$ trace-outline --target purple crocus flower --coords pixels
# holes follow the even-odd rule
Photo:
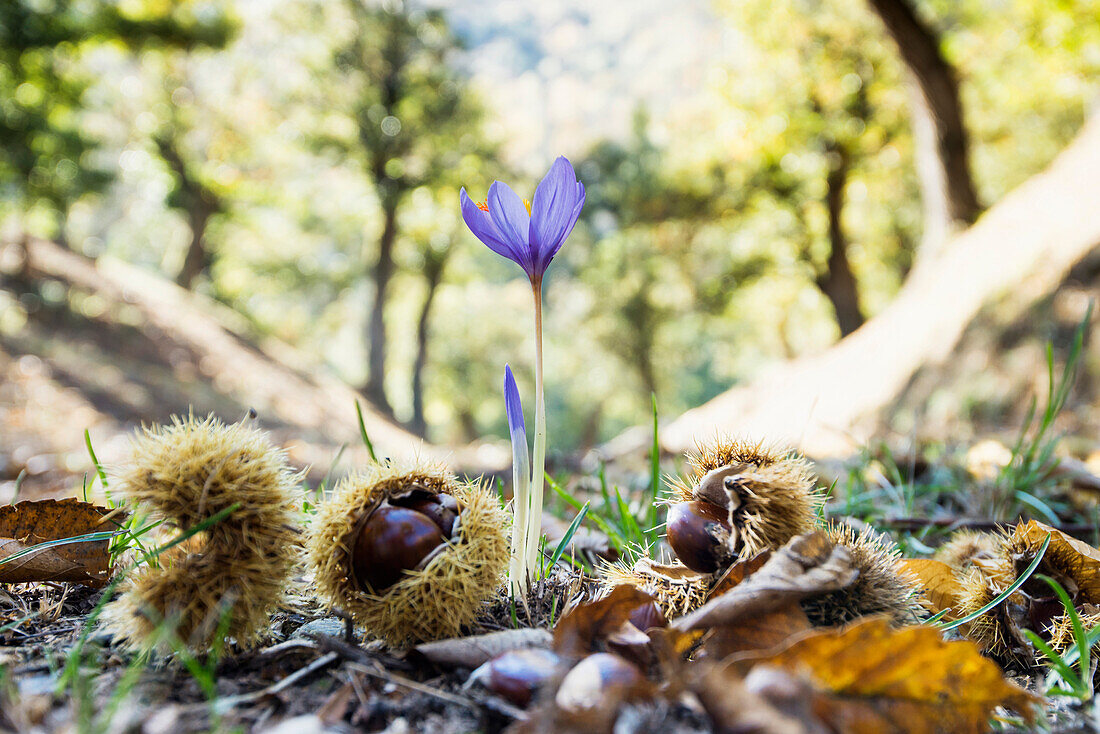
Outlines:
[[[489,188],[487,200],[483,203],[475,203],[462,188],[460,195],[462,215],[469,229],[490,249],[520,265],[533,283],[540,281],[549,264],[573,229],[585,201],[585,188],[577,179],[573,167],[565,157],[559,156],[537,186],[532,204],[523,200],[505,183],[496,180]]]

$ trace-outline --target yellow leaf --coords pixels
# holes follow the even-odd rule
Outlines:
[[[905,559],[900,562],[903,569],[917,578],[935,614],[947,609],[958,612],[964,590],[953,569],[943,562],[929,559]]]
[[[938,631],[929,627],[892,628],[886,619],[872,618],[838,630],[829,630],[801,637],[780,652],[752,658],[752,665],[772,665],[811,676],[820,695],[814,710],[838,731],[859,733],[902,732],[909,734],[932,734],[938,732],[984,732],[994,708],[1004,706],[1031,717],[1034,705],[1041,699],[1004,679],[998,666],[981,655],[973,642],[945,642]]]
[[[1044,557],[1043,565],[1057,570],[1072,578],[1079,588],[1078,602],[1100,604],[1100,550],[1070,536],[1050,526],[1032,519],[1025,524],[1017,525],[1010,544],[1015,553],[1034,554],[1045,540],[1047,533],[1051,535],[1051,541]]]

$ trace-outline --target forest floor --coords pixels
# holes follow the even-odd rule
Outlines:
[[[988,651],[996,665],[967,642],[937,642],[968,639],[977,627],[942,630],[927,604],[921,625],[875,628],[875,618],[855,619],[839,639],[775,609],[751,607],[730,628],[714,623],[703,640],[649,630],[649,638],[623,640],[619,601],[594,602],[609,586],[598,571],[600,560],[638,558],[637,549],[660,534],[644,526],[653,505],[652,485],[631,488],[632,503],[618,503],[619,488],[601,474],[556,483],[548,508],[561,519],[544,525],[560,536],[575,502],[588,502],[586,532],[573,536],[573,564],[560,563],[525,605],[491,603],[455,650],[390,649],[321,607],[314,597],[298,591],[275,614],[262,642],[248,651],[235,645],[198,655],[178,649],[172,654],[139,654],[120,646],[95,624],[105,592],[67,583],[31,583],[0,586],[0,731],[30,732],[369,731],[405,732],[535,731],[806,732],[845,731],[855,721],[867,731],[1096,731],[1099,718],[1092,696],[1093,661],[1075,659],[1073,642],[1049,659],[1032,647],[1029,659],[1013,644]],[[1096,478],[1080,463],[1073,472],[1039,469],[1060,437],[1044,437],[1041,418],[1017,447],[990,442],[948,450],[939,444],[916,456],[894,455],[884,448],[869,449],[834,472],[825,513],[832,521],[885,532],[905,558],[928,558],[960,529],[998,530],[1003,541],[1025,526],[1011,519],[1039,515],[1061,547],[1010,546],[1036,563],[1016,576],[1048,574],[1072,589],[1086,637],[1096,620],[1100,551],[1069,541],[1070,534],[1095,546],[1099,531]],[[492,654],[509,649],[509,641],[487,643],[481,635],[542,628],[542,637],[517,639],[512,646],[550,647],[570,662],[547,669],[543,690],[528,707],[471,672]],[[565,704],[569,666],[587,654],[610,651],[627,657],[648,674],[642,687],[624,688],[592,673],[581,687],[597,691],[599,703]],[[1019,637],[1048,598],[1033,583],[1005,596],[986,616]],[[747,566],[740,584],[707,602],[718,606],[771,572],[778,551],[765,566]],[[780,587],[804,584],[803,571],[828,568],[835,558],[779,572]],[[855,684],[831,680],[813,661],[828,660],[828,671],[857,665],[845,654],[859,658]],[[657,560],[671,561],[666,545],[652,545]],[[298,577],[290,588],[309,589],[309,578]],[[788,669],[781,655],[800,657]],[[827,651],[812,648],[830,635]],[[1032,701],[1039,718],[1028,722]],[[689,664],[679,651],[694,650]],[[876,676],[894,681],[884,689]]]

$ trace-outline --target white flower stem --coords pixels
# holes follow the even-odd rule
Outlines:
[[[526,555],[525,569],[532,579],[536,578],[539,565],[539,549],[541,534],[541,520],[543,501],[546,447],[546,421],[544,396],[542,318],[542,279],[541,275],[532,280],[535,312],[535,346],[536,350],[535,369],[535,415],[531,481],[529,485],[529,511],[525,519],[526,533],[525,551]]]
[[[530,480],[529,467],[526,461],[520,461],[515,450],[513,456],[513,523],[511,545],[511,554],[508,572],[509,586],[513,597],[525,597],[527,586],[526,557],[526,527],[530,497],[529,484]],[[526,445],[523,446],[523,458],[526,459]]]

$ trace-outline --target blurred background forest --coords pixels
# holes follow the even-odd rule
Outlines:
[[[193,409],[234,418],[254,406],[300,462],[327,466],[337,445],[355,438],[354,398],[369,399],[368,422],[383,445],[470,446],[469,464],[499,470],[508,454],[487,438],[506,436],[500,381],[507,361],[530,396],[533,355],[529,291],[520,271],[478,243],[460,220],[458,188],[480,199],[496,178],[528,197],[556,154],[569,156],[588,191],[582,220],[549,271],[546,293],[547,397],[552,452],[576,456],[651,418],[651,395],[668,419],[799,358],[811,359],[886,310],[910,279],[937,277],[938,259],[989,208],[1044,169],[1077,136],[1100,98],[1100,2],[1093,0],[693,0],[689,2],[262,0],[6,0],[0,6],[0,478],[8,499],[21,470],[47,488],[87,468],[84,428],[109,458],[123,427]],[[1052,337],[1058,346],[1081,317],[1097,268],[1090,229],[1054,282],[1028,291],[1011,278],[982,294],[983,309],[944,368],[904,377],[876,431],[959,439],[959,422],[1008,425],[1042,373],[1042,345]],[[1095,429],[1087,387],[1100,359],[1088,352],[1078,429]]]

